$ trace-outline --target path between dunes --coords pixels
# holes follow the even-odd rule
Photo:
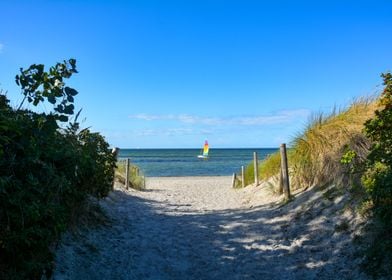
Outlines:
[[[321,199],[322,192],[306,192],[298,195],[294,202],[282,207],[277,204],[278,198],[272,195],[266,187],[251,187],[240,190],[231,189],[231,177],[178,177],[174,178],[148,178],[146,191],[126,191],[117,189],[100,202],[111,220],[110,225],[88,230],[77,236],[65,233],[56,255],[56,267],[53,279],[268,279],[367,279],[358,269],[358,259],[353,258],[353,248],[350,241],[355,229],[340,232],[336,232],[336,225],[344,220],[348,225],[355,219],[347,215],[335,215],[345,202],[342,197],[329,200]]]

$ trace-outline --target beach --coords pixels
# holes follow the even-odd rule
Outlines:
[[[368,279],[358,268],[360,258],[356,256],[351,242],[361,223],[355,215],[349,211],[342,212],[346,197],[338,196],[332,200],[321,199],[329,189],[321,191],[310,190],[294,193],[295,199],[287,204],[282,204],[282,197],[273,193],[272,189],[266,184],[239,189],[231,189],[231,176],[209,176],[207,177],[155,177],[147,178],[145,191],[125,190],[118,185],[112,193],[100,203],[107,214],[110,222],[105,225],[75,234],[68,233],[64,235],[56,253],[54,279]],[[345,222],[349,229],[339,232],[336,226]]]

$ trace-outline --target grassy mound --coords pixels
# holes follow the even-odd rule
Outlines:
[[[291,175],[293,187],[307,187],[315,185],[323,185],[334,182],[339,184],[347,182],[348,176],[347,167],[341,163],[342,156],[348,151],[353,151],[356,156],[356,165],[364,161],[369,153],[370,146],[370,142],[363,133],[363,123],[373,116],[377,105],[371,100],[363,99],[355,102],[345,110],[338,112],[334,112],[329,115],[325,116],[321,113],[313,117],[308,126],[303,133],[297,136],[292,142],[292,152],[289,154],[292,173]]]
[[[352,103],[348,108],[339,111],[335,110],[331,113],[327,115],[321,113],[313,115],[304,131],[293,139],[288,150],[288,158],[290,173],[291,186],[293,189],[327,184],[332,182],[340,184],[345,183],[350,179],[358,179],[352,177],[352,173],[348,172],[351,167],[365,160],[370,148],[370,142],[363,133],[363,130],[365,121],[372,117],[377,107],[377,103],[370,99],[361,99]],[[277,152],[269,156],[259,164],[259,172],[260,180],[266,180],[271,177],[279,175],[280,169],[280,154]],[[253,162],[247,166],[245,173],[245,184],[251,184],[254,179]],[[343,156],[348,151],[353,151],[355,154],[355,162],[350,163],[350,166],[341,164],[341,160]]]

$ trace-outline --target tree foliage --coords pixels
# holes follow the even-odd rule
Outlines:
[[[68,121],[68,115],[72,115],[74,112],[74,96],[78,93],[75,89],[65,86],[64,79],[70,78],[72,74],[77,73],[76,68],[76,59],[71,59],[62,63],[58,63],[54,66],[50,68],[48,72],[44,72],[44,64],[33,64],[27,70],[20,69],[20,74],[16,76],[16,83],[22,88],[22,93],[25,97],[22,102],[20,108],[23,104],[23,101],[27,99],[31,103],[36,106],[41,102],[46,100],[54,105],[55,116],[61,121]]]
[[[74,97],[78,91],[65,85],[65,80],[77,73],[75,60],[71,59],[51,67],[47,73],[42,65],[32,65],[26,70],[21,69],[15,80],[21,87],[26,100],[36,105],[46,100],[54,105],[53,111],[47,114],[27,110],[11,108],[5,95],[0,94],[0,279],[39,279],[43,270],[50,271],[53,247],[59,236],[67,227],[75,212],[90,194],[99,198],[105,196],[112,189],[113,173],[116,158],[110,153],[108,144],[102,136],[87,129],[81,130],[76,120],[61,129],[59,123],[68,121],[68,117],[74,114]]]

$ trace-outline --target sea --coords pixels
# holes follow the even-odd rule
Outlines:
[[[279,148],[242,148],[238,149],[232,148],[230,149],[210,149],[208,159],[200,159],[196,157],[203,152],[199,149],[120,149],[118,157],[119,160],[130,159],[131,163],[139,167],[139,168],[145,176],[154,177],[187,176],[225,176],[240,172],[242,166],[246,166],[253,161],[253,153],[257,152],[259,161],[263,160],[269,155],[277,151]]]

